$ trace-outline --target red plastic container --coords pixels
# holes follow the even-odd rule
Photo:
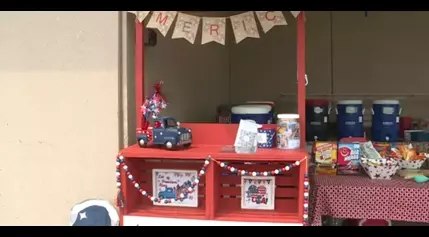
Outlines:
[[[400,117],[399,126],[399,134],[400,138],[404,138],[404,131],[407,130],[412,130],[413,128],[413,118],[411,117]]]

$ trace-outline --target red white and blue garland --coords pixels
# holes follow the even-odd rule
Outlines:
[[[308,175],[306,172],[304,175],[304,202],[303,207],[304,205],[303,223],[304,226],[308,226],[309,222],[308,217],[309,219],[308,213],[309,215],[309,190],[310,188]]]
[[[301,162],[305,160],[307,158],[305,158],[301,160],[291,164],[287,164],[282,168],[280,168],[269,171],[258,172],[254,171],[248,171],[240,169],[238,169],[232,166],[229,166],[227,163],[221,162],[214,160],[214,162],[218,164],[221,167],[229,171],[238,175],[245,176],[252,176],[256,177],[265,176],[274,176],[285,172],[290,170],[295,167],[299,166]]]
[[[185,191],[189,194],[195,191],[195,187],[199,184],[201,178],[205,173],[207,166],[213,161],[221,167],[233,173],[236,173],[237,175],[258,177],[263,176],[274,176],[285,172],[290,170],[295,167],[299,166],[301,162],[308,158],[306,157],[299,161],[297,161],[291,164],[287,164],[282,168],[275,169],[271,171],[265,171],[261,172],[242,170],[244,169],[238,169],[224,162],[220,162],[215,160],[209,156],[205,159],[203,167],[200,170],[195,180],[193,181],[191,186]],[[185,200],[187,195],[182,193],[179,197],[170,199],[163,199],[157,198],[149,194],[146,190],[142,189],[139,183],[135,180],[133,176],[130,172],[128,167],[125,163],[125,158],[121,155],[119,155],[116,160],[116,179],[118,191],[117,206],[124,207],[124,202],[121,190],[121,166],[124,171],[126,176],[132,183],[135,188],[145,197],[151,200],[152,202],[165,203],[167,204]],[[308,225],[309,202],[309,182],[308,175],[307,172],[304,176],[304,204],[303,225],[306,226]]]

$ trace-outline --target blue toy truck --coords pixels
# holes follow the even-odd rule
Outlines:
[[[148,144],[161,145],[168,149],[172,149],[176,147],[190,147],[192,143],[192,135],[191,130],[186,128],[180,127],[180,123],[175,119],[171,117],[162,117],[154,119],[154,126],[137,132],[137,139],[139,146],[143,148],[147,146]]]
[[[182,193],[184,195],[182,196],[184,199],[188,197],[188,193],[186,192],[186,188],[181,187],[175,188],[167,187],[164,191],[160,191],[158,194],[158,198],[161,199],[174,199],[178,198]]]
[[[169,187],[165,189],[165,190],[158,193],[158,198],[163,199],[175,199],[176,197],[176,192],[173,188]]]

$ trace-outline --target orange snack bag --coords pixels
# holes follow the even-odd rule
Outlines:
[[[382,158],[386,158],[391,148],[390,144],[388,143],[373,142],[373,144],[374,148],[375,148]]]

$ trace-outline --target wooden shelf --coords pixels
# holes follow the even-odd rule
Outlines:
[[[264,149],[260,148],[253,154],[239,154],[232,152],[224,152],[222,151],[225,146],[219,145],[192,145],[190,148],[182,150],[168,150],[160,148],[140,148],[137,144],[121,150],[121,155],[130,159],[152,159],[156,158],[169,159],[196,159],[200,160],[210,156],[215,159],[220,161],[227,160],[264,161],[294,161],[301,160],[308,156],[308,154],[305,148],[294,150]]]
[[[264,211],[240,210],[221,210],[216,213],[214,220],[225,221],[236,221],[261,222],[261,220],[274,223],[302,223],[302,217],[298,217],[298,213],[285,213],[277,211]],[[204,207],[195,208],[179,207],[168,207],[150,206],[146,206],[140,205],[135,208],[130,212],[126,215],[132,216],[159,217],[178,218],[187,219],[194,219],[203,220],[207,219]]]
[[[273,223],[302,223],[302,217],[298,217],[298,213],[285,213],[273,211],[260,211],[238,210],[234,210],[230,211],[219,211],[215,216],[214,220],[229,221],[236,221],[255,222],[259,222],[262,220]]]
[[[205,206],[201,206],[197,208],[181,207],[170,207],[156,206],[138,205],[130,211],[127,215],[133,216],[156,217],[180,218],[187,219],[197,219],[202,220],[207,219],[205,210]]]

